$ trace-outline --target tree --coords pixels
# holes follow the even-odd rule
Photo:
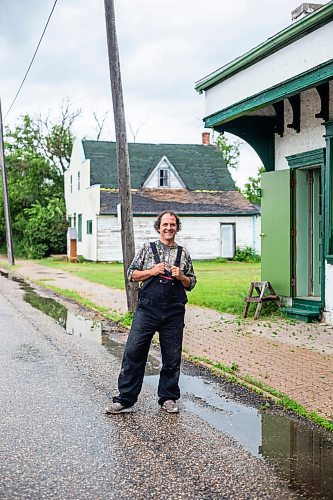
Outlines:
[[[59,198],[52,198],[46,206],[42,206],[39,202],[35,203],[29,208],[24,210],[23,215],[25,218],[25,224],[23,232],[23,247],[25,255],[29,258],[40,258],[48,256],[52,253],[63,253],[66,248],[66,242],[63,236],[67,230],[67,222],[65,216],[65,204],[63,199]]]
[[[22,256],[39,257],[47,255],[51,252],[63,252],[66,248],[66,231],[63,174],[68,167],[73,141],[73,136],[71,128],[78,113],[71,111],[68,103],[61,106],[61,115],[59,121],[51,122],[49,118],[23,116],[14,128],[7,127],[5,137],[5,152],[8,180],[8,189],[11,208],[14,244]],[[0,193],[0,245],[3,245],[5,232],[3,212],[2,193]]]
[[[244,190],[242,190],[242,194],[251,202],[253,203],[260,204],[261,202],[261,174],[265,172],[265,168],[262,166],[258,168],[257,176],[255,177],[249,177],[247,182],[244,187]]]
[[[59,169],[62,174],[66,171],[69,165],[73,144],[74,137],[72,131],[73,125],[76,119],[80,115],[81,110],[75,110],[71,109],[71,103],[69,99],[67,99],[62,102],[60,109],[60,115],[56,121],[52,120],[49,115],[45,119],[40,115],[35,118],[35,123],[38,128],[38,146],[40,150],[47,159]]]
[[[240,142],[233,143],[228,140],[224,134],[220,134],[216,140],[216,143],[220,150],[223,157],[228,168],[235,169],[238,167],[240,152]]]

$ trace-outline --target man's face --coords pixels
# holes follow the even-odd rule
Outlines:
[[[167,243],[172,243],[174,240],[175,236],[177,232],[177,224],[175,216],[167,213],[163,215],[160,224],[160,230],[159,228],[160,237],[161,241]]]

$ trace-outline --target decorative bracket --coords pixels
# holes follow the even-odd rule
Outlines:
[[[316,119],[317,118],[322,118],[325,122],[329,120],[329,82],[326,82],[321,85],[315,87],[319,95],[321,103],[321,109],[319,113],[315,114]]]
[[[284,134],[284,102],[283,100],[277,102],[273,104],[274,109],[276,114],[275,130],[276,134],[277,132],[282,138]]]
[[[288,99],[292,108],[293,114],[293,119],[292,123],[288,124],[287,125],[288,128],[293,128],[298,133],[300,132],[300,128],[301,108],[301,103],[300,94],[296,94],[296,95],[288,97]]]

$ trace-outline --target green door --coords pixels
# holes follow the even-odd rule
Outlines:
[[[261,254],[262,258],[261,271],[261,279],[264,281],[269,281],[278,295],[291,296],[291,253],[290,248],[291,244],[290,231],[290,169],[278,171],[262,173],[261,236]]]

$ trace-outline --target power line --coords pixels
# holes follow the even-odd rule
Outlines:
[[[52,8],[43,31],[37,46],[30,63],[22,81],[18,90],[6,114],[4,118],[4,120],[5,120],[12,108],[21,90],[29,72],[36,56],[40,45],[41,43],[47,28],[52,15],[58,0],[55,0]]]

